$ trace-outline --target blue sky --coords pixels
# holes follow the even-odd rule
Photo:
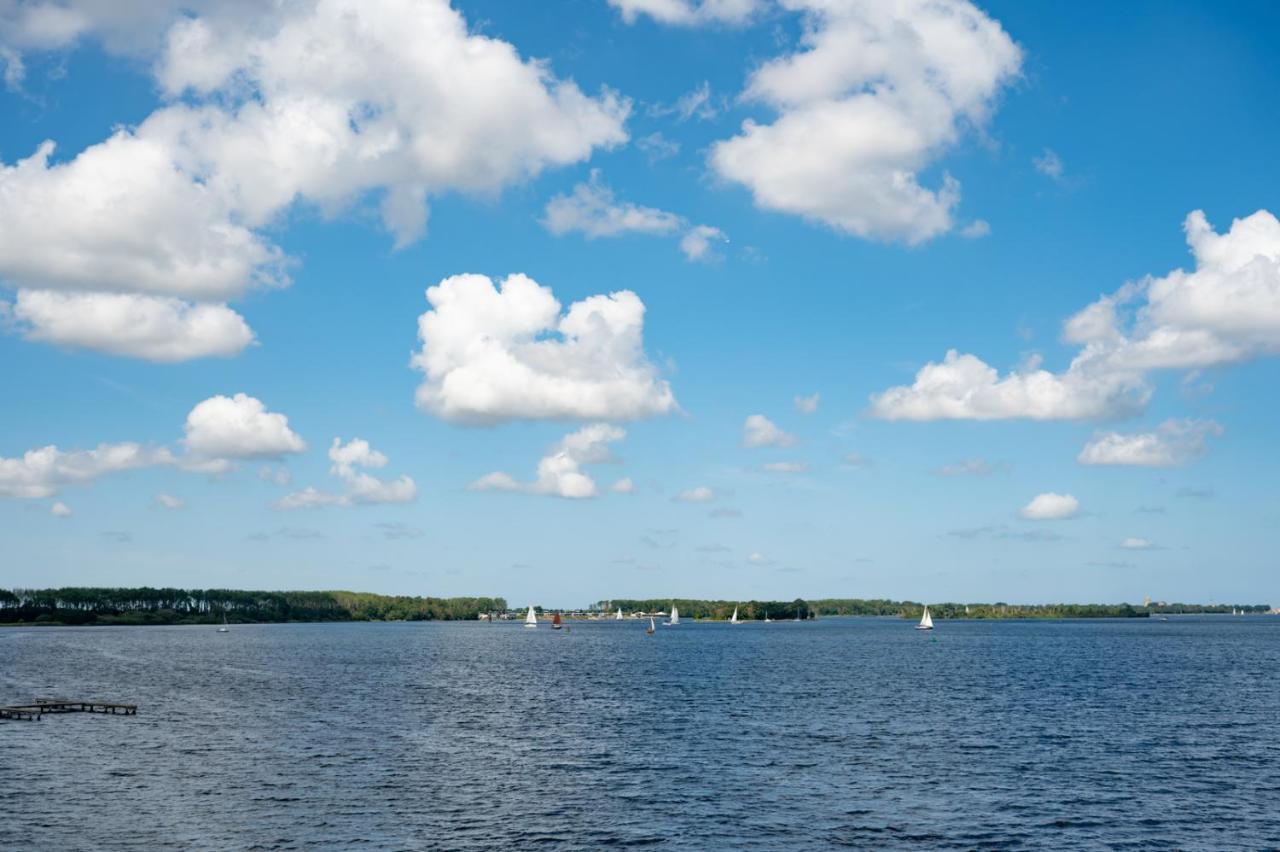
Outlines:
[[[354,589],[413,594],[490,594],[565,606],[613,596],[776,598],[832,596],[1027,602],[1165,599],[1260,603],[1275,599],[1280,347],[1280,223],[1276,222],[1280,10],[1261,3],[899,5],[758,0],[581,0],[551,5],[396,0],[343,17],[340,3],[305,3],[271,14],[229,3],[149,4],[144,13],[29,1],[0,9],[0,328],[0,482],[1,586],[152,585]],[[559,323],[577,302],[584,323],[573,342]]]

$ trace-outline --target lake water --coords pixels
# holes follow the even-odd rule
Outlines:
[[[651,845],[661,849],[930,848],[1274,848],[1280,846],[1280,617],[1225,617],[1121,621],[942,622],[931,635],[895,619],[825,619],[812,623],[686,624],[646,637],[640,622],[575,623],[568,632],[501,622],[234,626],[228,635],[207,627],[0,629],[0,704],[51,694],[138,703],[137,717],[70,714],[33,723],[0,721],[0,849],[148,848],[586,849]]]

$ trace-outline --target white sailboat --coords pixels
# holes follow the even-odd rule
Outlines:
[[[921,620],[916,629],[921,630],[933,630],[933,622],[927,606],[926,604]]]
[[[538,623],[536,614],[533,606],[529,606],[526,617],[524,621],[524,627],[529,628],[536,628]]]
[[[671,608],[671,611],[669,619],[666,623],[667,626],[679,626],[679,615],[678,608],[673,604]]]
[[[650,617],[648,626],[645,633],[650,635],[654,634],[656,629],[654,619]]]
[[[773,620],[768,616],[768,613],[766,609],[764,616],[764,620],[763,618],[764,623],[772,623]]]
[[[623,616],[622,609],[619,607],[617,610],[615,617],[615,620],[623,620]]]
[[[729,621],[730,624],[739,624],[738,613],[738,609],[736,606]]]
[[[222,633],[229,633],[229,626],[225,612],[224,611],[223,625],[217,628],[217,632]]]

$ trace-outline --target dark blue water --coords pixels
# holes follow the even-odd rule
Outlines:
[[[931,636],[895,619],[829,619],[805,624],[686,624],[646,637],[640,623],[581,623],[566,632],[479,623],[242,626],[223,636],[206,628],[0,629],[0,704],[48,694],[137,702],[138,717],[59,715],[36,723],[0,722],[0,849],[164,848],[596,849],[620,844],[675,849],[913,848],[1272,848],[1280,846],[1280,617],[1205,617],[1159,621],[943,622]]]

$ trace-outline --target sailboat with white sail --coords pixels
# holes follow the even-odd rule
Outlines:
[[[615,620],[623,620],[623,613],[620,607],[616,610]]]
[[[666,626],[679,626],[679,614],[677,606],[672,604],[669,620],[665,622]]]
[[[229,626],[225,612],[224,611],[223,618],[223,625],[217,628],[217,632],[222,633],[229,633]]]
[[[921,630],[932,630],[934,626],[928,607],[925,605],[922,618],[916,629]]]
[[[655,633],[656,631],[655,623],[653,617],[650,617],[648,626],[646,630],[646,634],[651,635]]]
[[[736,606],[728,623],[735,625],[741,623],[738,618],[738,609]]]
[[[529,606],[524,622],[524,627],[529,628],[536,628],[538,623],[536,614],[533,606]]]

